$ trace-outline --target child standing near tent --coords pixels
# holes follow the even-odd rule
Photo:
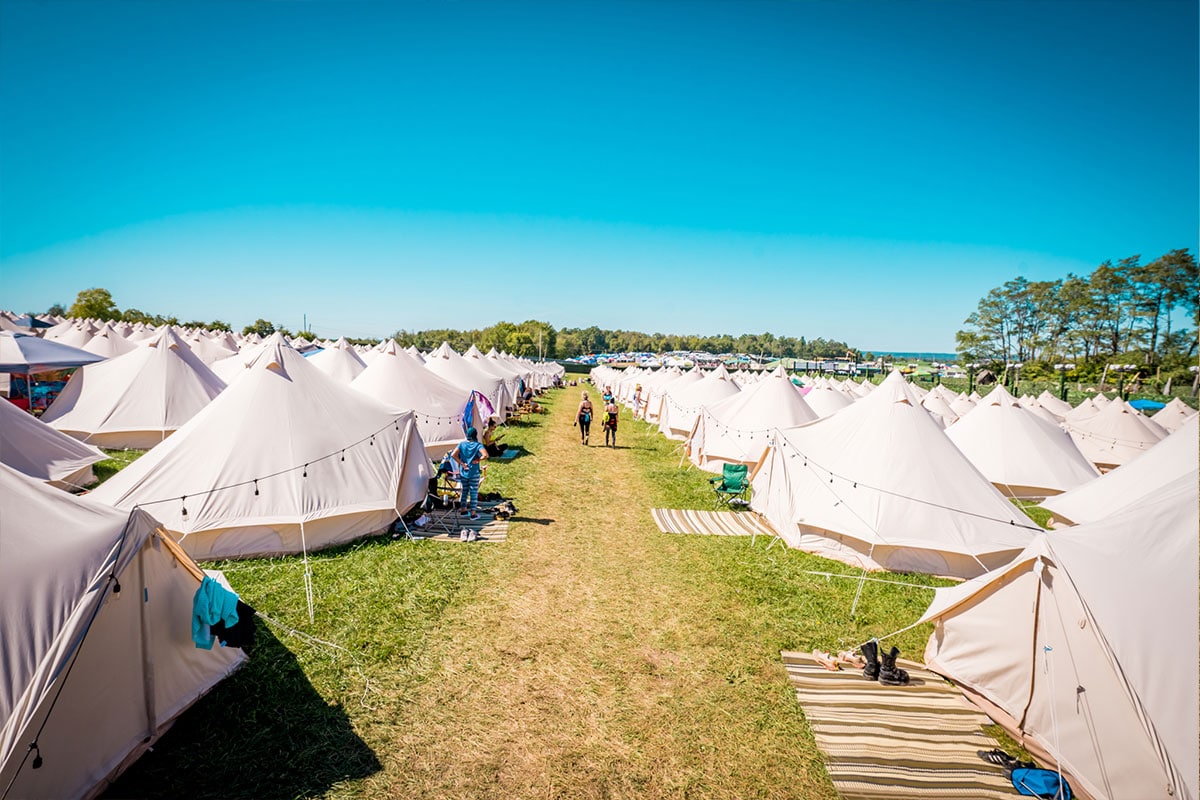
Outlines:
[[[460,466],[460,478],[462,490],[462,500],[464,507],[469,508],[469,519],[478,521],[478,494],[482,468],[482,461],[488,458],[487,451],[478,440],[477,428],[471,427],[467,431],[467,438],[458,444],[453,453],[453,458]]]
[[[581,440],[581,444],[587,445],[590,430],[590,426],[593,410],[593,406],[589,398],[588,392],[586,390],[582,392],[582,398],[577,410],[577,416],[574,424],[580,429]]]
[[[605,444],[614,448],[616,447],[616,442],[617,426],[619,414],[619,407],[614,398],[610,397],[605,407],[605,417],[603,424],[605,435]]]

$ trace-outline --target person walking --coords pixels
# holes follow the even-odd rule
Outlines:
[[[586,390],[582,392],[581,399],[577,411],[577,416],[574,425],[580,428],[581,444],[587,445],[590,431],[590,425],[593,413],[593,406],[589,398],[588,392]]]
[[[619,413],[619,407],[614,398],[610,397],[604,409],[605,413],[603,424],[605,435],[605,444],[615,449],[616,443],[617,428]]]
[[[453,458],[460,466],[459,472],[463,507],[469,509],[469,519],[478,521],[478,493],[482,470],[482,462],[488,458],[487,450],[478,440],[477,428],[469,427],[466,433],[466,439],[458,444],[453,452]]]

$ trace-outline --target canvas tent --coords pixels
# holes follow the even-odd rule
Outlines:
[[[922,620],[936,623],[924,656],[928,667],[949,678],[1029,750],[1053,767],[1059,764],[1074,786],[1097,800],[1124,798],[1197,800],[1198,701],[1196,671],[1200,627],[1197,622],[1198,497],[1195,473],[1168,483],[1136,505],[1096,523],[1038,535],[1018,557],[1003,568],[959,586],[939,589]]]
[[[1177,397],[1172,399],[1152,417],[1153,421],[1169,432],[1177,431],[1191,418],[1197,415],[1197,411],[1184,403]]]
[[[897,372],[873,392],[831,417],[800,427],[774,432],[772,443],[752,475],[752,507],[764,514],[788,545],[864,568],[971,577],[1007,562],[1027,544],[1035,526],[985,479],[947,437]]]
[[[177,716],[244,661],[243,651],[231,648],[197,649],[192,641],[190,622],[193,596],[200,583],[194,562],[156,532],[157,523],[146,511],[125,512],[54,490],[0,465],[0,554],[0,754],[0,798],[58,798],[95,796],[163,734]],[[44,761],[39,769],[32,768],[37,755]]]
[[[344,338],[339,338],[334,344],[329,347],[313,353],[308,356],[309,362],[336,380],[347,385],[366,369],[366,364]]]
[[[12,332],[0,332],[0,372],[21,373],[34,373],[69,368],[102,361],[103,357],[74,347],[24,334]]]
[[[86,366],[75,373],[41,419],[55,428],[76,438],[101,447],[148,449],[158,444],[203,408],[226,386],[189,348],[170,326],[162,326],[152,338],[136,345],[133,351],[101,363]]]
[[[767,448],[770,431],[776,428],[788,428],[814,421],[819,418],[795,389],[785,371],[780,367],[762,380],[750,384],[740,392],[702,411],[689,438],[688,455],[693,464],[708,471],[720,473],[726,463],[755,464]]]
[[[384,529],[398,516],[424,497],[431,468],[412,413],[390,408],[327,377],[274,333],[247,372],[172,436],[101,486],[92,496],[119,508],[148,507],[193,557],[206,559],[299,553],[344,542]]]
[[[1116,467],[1131,460],[1165,437],[1166,431],[1151,419],[1129,406],[1121,398],[1104,403],[1097,413],[1081,419],[1067,416],[1064,425],[1079,448],[1089,460],[1104,469]],[[1103,396],[1098,394],[1096,401]]]
[[[424,364],[425,368],[444,380],[467,391],[477,391],[485,397],[496,415],[503,416],[516,398],[509,390],[509,379],[482,370],[476,364],[465,359],[451,348],[447,341],[429,354]]]
[[[464,418],[472,393],[442,379],[430,371],[392,340],[387,340],[375,359],[349,386],[354,389],[389,406],[415,412],[417,425],[429,456],[438,460],[464,437]],[[471,405],[471,418],[468,423],[482,430],[483,412],[477,403]]]
[[[659,431],[668,438],[682,441],[689,437],[703,409],[740,393],[738,386],[733,382],[724,366],[720,365],[699,380],[687,385],[675,386],[668,390],[662,405],[659,420]]]
[[[0,399],[0,462],[28,476],[66,490],[81,489],[97,481],[91,465],[108,458],[103,452],[92,446],[83,443],[57,430],[6,401]]]
[[[1022,405],[1001,385],[997,385],[970,413],[948,429],[946,434],[971,462],[1004,494],[1014,497],[1043,497],[1072,489],[1098,477],[1099,472],[1078,449],[1068,434]]]
[[[1099,521],[1130,505],[1142,503],[1146,496],[1156,491],[1165,483],[1187,474],[1196,475],[1200,459],[1198,452],[1198,438],[1200,434],[1200,417],[1193,416],[1183,427],[1129,462],[1095,480],[1063,494],[1046,499],[1041,505],[1052,513],[1055,520],[1075,524]]]

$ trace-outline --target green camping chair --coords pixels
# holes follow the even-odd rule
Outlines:
[[[713,485],[716,496],[715,501],[715,508],[725,507],[732,509],[732,501],[736,498],[744,501],[746,492],[749,488],[748,467],[743,464],[732,464],[726,463],[723,467],[723,473],[721,477],[711,478],[709,482]]]

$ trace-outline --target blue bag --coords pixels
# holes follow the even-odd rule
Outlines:
[[[1069,783],[1055,771],[1036,768],[1017,768],[1012,771],[1011,776],[1012,784],[1019,794],[1053,800],[1072,800],[1073,796]]]

